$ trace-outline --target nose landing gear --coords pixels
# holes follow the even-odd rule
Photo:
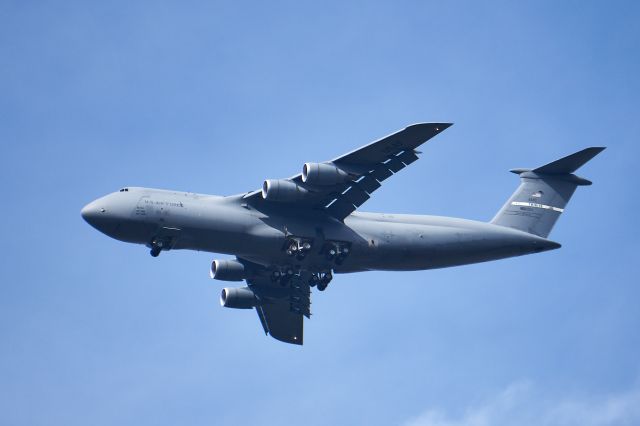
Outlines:
[[[155,241],[151,243],[150,255],[153,257],[158,257],[164,246],[164,245],[162,241]]]
[[[163,239],[155,239],[149,244],[150,250],[150,255],[153,257],[158,257],[162,250],[168,250],[170,247],[170,241]]]

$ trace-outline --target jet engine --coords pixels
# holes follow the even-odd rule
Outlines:
[[[229,308],[242,309],[250,309],[261,304],[253,291],[248,287],[240,287],[238,288],[223,288],[221,293],[220,300],[221,306]]]
[[[293,182],[288,180],[273,180],[269,179],[264,181],[262,189],[262,195],[263,199],[271,201],[280,201],[284,202],[301,200],[309,194],[307,190]]]
[[[242,281],[245,277],[245,269],[243,264],[236,260],[213,260],[210,271],[210,278],[225,281]]]
[[[302,180],[304,183],[308,183],[312,185],[333,185],[345,182],[351,179],[350,175],[333,164],[321,163],[305,163],[303,167],[302,176]]]

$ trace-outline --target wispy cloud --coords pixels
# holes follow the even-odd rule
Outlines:
[[[578,396],[556,399],[551,399],[529,382],[524,381],[511,384],[501,392],[482,403],[468,408],[459,416],[451,415],[437,408],[430,408],[418,416],[406,422],[404,426],[500,426],[505,425],[534,426],[628,426],[640,424],[640,388],[635,388],[626,392],[601,396]]]

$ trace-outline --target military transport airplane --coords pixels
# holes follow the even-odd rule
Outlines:
[[[557,249],[561,245],[546,238],[578,185],[591,185],[590,181],[572,174],[605,148],[591,147],[537,168],[510,170],[520,176],[521,184],[489,223],[454,218],[417,215],[370,213],[356,211],[384,181],[418,159],[416,148],[449,127],[451,123],[422,123],[413,125],[330,161],[304,164],[301,173],[289,178],[265,180],[261,189],[233,196],[218,196],[136,187],[127,187],[91,202],[81,210],[82,217],[99,231],[121,241],[146,245],[154,258],[163,251],[186,249],[235,255],[235,259],[213,260],[210,271],[211,278],[226,281],[246,281],[246,287],[223,288],[220,300],[223,307],[256,310],[265,333],[281,341],[301,345],[303,341],[303,317],[309,318],[311,287],[323,292],[335,274],[377,270],[396,271],[425,270],[487,261]]]

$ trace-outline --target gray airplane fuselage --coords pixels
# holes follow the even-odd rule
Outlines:
[[[323,212],[276,204],[256,206],[246,203],[242,195],[224,197],[155,189],[130,187],[95,200],[82,209],[82,216],[94,227],[108,236],[126,242],[148,245],[156,238],[166,238],[172,243],[166,249],[186,249],[234,255],[265,266],[300,267],[310,271],[322,271],[330,269],[340,273],[374,270],[419,270],[446,267],[494,260],[559,248],[560,244],[526,232],[484,222],[435,216],[354,212],[342,222]],[[339,241],[350,245],[350,254],[340,266],[332,265],[320,251],[324,241]],[[313,243],[309,255],[300,260],[288,256],[283,248],[290,235],[307,239]]]

